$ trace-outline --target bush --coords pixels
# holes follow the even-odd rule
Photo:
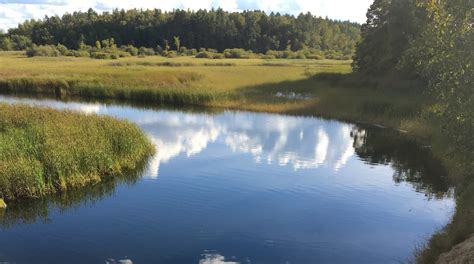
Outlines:
[[[69,50],[68,49],[67,47],[61,44],[58,44],[56,47],[56,48],[59,52],[61,55],[65,56],[67,55]]]
[[[352,60],[352,55],[344,55],[339,59],[344,60]]]
[[[109,53],[101,52],[92,52],[90,55],[91,58],[98,59],[110,59],[110,55]]]
[[[187,56],[194,56],[198,53],[196,49],[188,49],[186,53]]]
[[[90,53],[86,50],[69,50],[67,54],[66,55],[66,56],[83,57],[90,57]]]
[[[264,55],[260,57],[263,59],[276,59],[275,55]]]
[[[195,57],[198,58],[203,58],[212,59],[214,56],[214,54],[210,52],[204,51],[199,52]]]
[[[237,49],[228,49],[224,50],[224,56],[227,58],[243,58],[247,59],[251,57],[254,55],[251,51],[247,51],[243,49],[239,49],[235,48]]]
[[[156,53],[157,54],[161,55],[163,53],[164,49],[159,45],[157,45],[155,49]]]
[[[168,52],[163,52],[163,56],[164,56],[168,58],[174,58],[178,56],[178,53],[175,51],[166,51]]]
[[[336,60],[341,59],[342,55],[339,53],[335,51],[327,51],[325,54],[325,58],[328,59]]]
[[[325,58],[321,55],[317,54],[309,54],[305,56],[307,57],[305,58],[310,59],[318,60],[322,60]]]
[[[306,59],[306,57],[304,53],[300,52],[296,53],[295,53],[293,57],[296,59]]]
[[[212,58],[215,59],[224,59],[225,57],[225,55],[221,53],[214,53]]]
[[[155,54],[155,53],[154,49],[150,48],[140,47],[139,51],[138,52],[139,55],[150,56],[156,55]]]
[[[43,45],[39,46],[33,45],[31,47],[27,48],[26,53],[27,56],[30,57],[38,56],[51,57],[56,57],[61,55],[61,53],[57,50],[56,46],[50,45]]]
[[[182,55],[186,55],[188,50],[186,47],[182,46],[181,46],[179,50],[179,54]]]
[[[126,46],[121,46],[120,49],[125,52],[127,52],[132,56],[137,56],[139,52],[139,49],[135,47],[132,45],[128,45]]]

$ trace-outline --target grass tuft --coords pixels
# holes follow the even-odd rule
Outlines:
[[[41,197],[47,194],[100,182],[103,178],[120,174],[127,170],[133,170],[144,159],[153,152],[152,145],[138,127],[126,121],[121,121],[113,118],[88,115],[67,111],[59,111],[46,108],[33,107],[21,105],[0,104],[0,197],[6,200],[12,200]]]

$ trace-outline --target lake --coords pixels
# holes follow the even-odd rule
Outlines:
[[[147,108],[112,104],[55,101],[50,99],[32,99],[1,96],[0,102],[33,104],[128,119],[141,127],[155,144],[157,152],[140,172],[132,172],[124,179],[111,180],[92,187],[10,206],[0,217],[0,263],[9,263],[273,263],[401,263],[411,256],[415,248],[450,221],[455,208],[453,189],[447,182],[443,168],[431,155],[430,149],[400,132],[373,125],[353,124],[316,118],[220,110]]]

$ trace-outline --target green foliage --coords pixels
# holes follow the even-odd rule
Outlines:
[[[205,51],[199,51],[201,52],[197,53],[195,57],[198,58],[200,58],[213,59],[215,55],[216,54],[211,52]]]
[[[56,57],[61,55],[61,53],[57,48],[56,46],[52,45],[41,45],[39,46],[33,45],[26,50],[26,53],[28,57],[40,56],[47,57]]]
[[[296,16],[276,14],[267,14],[262,11],[228,12],[221,9],[192,11],[178,10],[167,12],[160,10],[116,10],[99,14],[91,9],[86,12],[76,12],[62,16],[49,16],[42,20],[27,21],[13,29],[9,30],[8,36],[16,35],[25,36],[31,39],[36,45],[56,44],[60,42],[70,49],[78,49],[78,42],[93,46],[98,49],[125,45],[152,47],[159,45],[167,52],[172,48],[179,52],[181,46],[185,46],[190,49],[204,47],[215,49],[221,53],[226,49],[239,48],[257,53],[264,53],[269,50],[284,50],[288,47],[293,51],[309,48],[321,50],[333,50],[343,53],[352,53],[359,38],[360,25],[346,21],[329,20],[314,16],[309,13]]]
[[[154,49],[150,48],[142,47],[141,46],[138,52],[138,55],[147,56],[151,56],[155,55],[155,53]]]
[[[122,46],[119,48],[123,51],[127,52],[132,56],[137,56],[139,53],[139,49],[135,47],[132,45],[128,45],[126,46]]]
[[[412,78],[424,81],[423,87],[436,101],[426,114],[443,125],[439,130],[449,142],[443,151],[447,157],[456,157],[455,163],[456,173],[460,175],[457,180],[458,208],[452,224],[433,238],[427,245],[426,250],[419,253],[417,261],[421,263],[434,263],[441,253],[449,251],[455,244],[463,241],[474,231],[471,225],[464,224],[474,221],[473,205],[465,202],[466,197],[472,197],[472,189],[474,177],[474,92],[472,84],[474,83],[474,42],[473,17],[474,3],[470,0],[439,0],[435,1],[409,0],[394,1],[386,0],[375,0],[368,13],[367,23],[362,27],[362,42],[358,45],[354,62],[354,69],[369,78],[374,75],[395,76],[399,78]]]
[[[1,36],[0,39],[0,50],[7,51],[13,50],[13,44],[11,38],[7,36]]]
[[[254,55],[253,52],[244,50],[245,49],[239,49],[235,48],[233,49],[228,49],[224,50],[223,55],[224,53],[225,58],[229,58],[244,59],[248,59],[252,57],[255,57],[255,53]]]
[[[32,45],[32,41],[30,37],[29,36],[19,35],[11,35],[10,37],[13,44],[13,49],[16,50],[24,50],[31,46]]]
[[[46,194],[69,189],[99,182],[104,178],[123,173],[126,170],[135,168],[139,162],[152,153],[152,147],[148,140],[138,128],[130,123],[110,118],[34,107],[0,104],[0,197],[9,200],[31,197],[40,197]]]
[[[474,6],[471,0],[453,0],[451,1],[441,1],[425,5],[429,20],[420,37],[415,39],[407,51],[404,59],[401,63],[402,67],[408,67],[415,70],[419,76],[428,82],[431,92],[437,96],[440,102],[444,106],[442,110],[437,112],[444,121],[446,131],[452,138],[456,151],[464,152],[469,171],[474,170],[474,142],[473,138],[474,124],[474,92],[473,88],[474,78],[474,36],[472,11]]]
[[[69,51],[66,46],[65,46],[61,44],[58,44],[57,43],[56,48],[60,54],[64,56],[68,55]]]
[[[176,51],[180,51],[181,41],[180,42],[180,37],[176,36],[173,36],[174,44],[176,48]]]
[[[371,6],[367,13],[367,22],[362,26],[361,33],[362,40],[357,47],[353,66],[355,70],[365,74],[387,74],[395,70],[398,63],[409,45],[410,40],[417,35],[423,25],[423,12],[417,9],[416,0],[399,0],[395,1],[389,0],[375,0]]]

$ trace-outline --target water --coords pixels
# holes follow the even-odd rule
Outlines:
[[[448,222],[455,207],[452,190],[443,178],[444,173],[438,162],[431,157],[428,149],[394,131],[370,126],[361,126],[322,119],[229,111],[202,112],[136,108],[125,106],[0,97],[0,102],[36,104],[128,119],[142,127],[156,146],[157,152],[143,173],[89,188],[12,206],[0,218],[0,262],[23,263],[118,263],[127,260],[138,263],[399,263],[411,256],[414,247]]]

